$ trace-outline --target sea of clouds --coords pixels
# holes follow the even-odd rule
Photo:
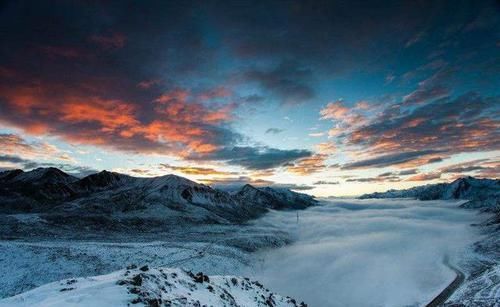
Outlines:
[[[259,253],[257,262],[251,275],[279,293],[303,300],[312,306],[413,306],[427,303],[454,279],[455,274],[443,264],[444,257],[448,256],[454,264],[469,251],[470,244],[479,239],[478,229],[470,225],[483,219],[476,212],[458,208],[458,202],[394,200],[326,200],[323,205],[300,212],[298,220],[296,212],[274,212],[261,219],[258,223],[271,224],[293,234],[296,242],[288,246]]]

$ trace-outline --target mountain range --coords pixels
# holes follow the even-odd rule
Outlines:
[[[113,172],[104,171],[81,178],[70,175],[56,168],[38,168],[27,172],[18,169],[0,172],[0,213],[6,214],[29,213],[36,213],[62,217],[61,223],[68,222],[75,217],[80,221],[90,217],[94,220],[103,217],[121,221],[145,218],[149,221],[160,221],[164,223],[178,223],[179,221],[199,223],[240,223],[257,217],[271,209],[277,210],[302,209],[318,204],[314,197],[282,188],[244,186],[238,191],[231,193],[223,191],[174,175],[146,178],[139,178]]]
[[[385,192],[377,192],[360,196],[361,199],[378,198],[413,198],[421,200],[468,200],[461,206],[465,208],[480,208],[489,211],[500,212],[500,179],[481,179],[468,176],[457,179],[450,183],[443,183],[424,185],[402,190],[389,190]]]

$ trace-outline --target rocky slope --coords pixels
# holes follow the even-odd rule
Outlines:
[[[196,274],[179,269],[141,267],[131,266],[126,270],[122,270],[106,275],[85,278],[69,279],[51,283],[21,294],[0,301],[0,306],[107,306],[128,306],[135,304],[146,306],[275,306],[307,306],[306,304],[297,302],[291,298],[281,296],[272,292],[259,283],[248,279],[231,276],[208,276],[200,272]]]
[[[105,225],[118,226],[128,222],[136,226],[151,226],[151,223],[173,224],[181,222],[206,223],[240,223],[259,216],[269,209],[302,209],[317,204],[313,197],[283,189],[244,187],[239,192],[232,194],[173,175],[150,178],[138,178],[116,173],[105,171],[79,179],[54,168],[41,168],[31,171],[13,170],[0,173],[0,213],[7,214],[32,213],[42,214],[49,223],[58,224],[83,223]]]

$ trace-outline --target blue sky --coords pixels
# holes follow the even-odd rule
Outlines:
[[[176,3],[165,1],[142,3],[124,1],[101,3],[59,3],[6,1],[0,10],[1,24],[11,30],[4,36],[0,56],[0,168],[29,168],[40,166],[56,166],[81,175],[105,169],[123,172],[138,176],[153,176],[173,173],[220,187],[231,187],[247,183],[259,185],[283,185],[321,196],[348,195],[450,180],[466,175],[498,178],[500,141],[499,103],[499,7],[495,1],[437,1],[412,2],[260,1],[230,3],[217,1]]]

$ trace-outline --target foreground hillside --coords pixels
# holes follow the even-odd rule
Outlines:
[[[53,282],[16,296],[0,300],[0,306],[51,306],[55,307],[76,306],[128,306],[135,304],[150,306],[272,306],[278,307],[293,306],[308,306],[303,303],[297,303],[294,299],[275,294],[258,282],[243,278],[231,276],[208,276],[200,272],[196,274],[179,269],[141,267],[131,266],[126,269],[109,274],[92,277],[62,280],[58,282]]]
[[[232,194],[173,175],[150,178],[138,178],[112,172],[104,171],[80,179],[65,173],[55,168],[41,168],[26,172],[19,170],[0,172],[0,212],[10,217],[20,214],[31,214],[33,218],[41,218],[49,228],[73,226],[79,229],[118,231],[137,229],[153,232],[168,225],[191,224],[220,224],[241,223],[257,217],[271,209],[303,209],[318,203],[313,197],[285,189],[259,188],[247,185],[240,190]],[[15,228],[9,235],[16,237],[23,230]],[[1,232],[5,236],[9,229]]]

